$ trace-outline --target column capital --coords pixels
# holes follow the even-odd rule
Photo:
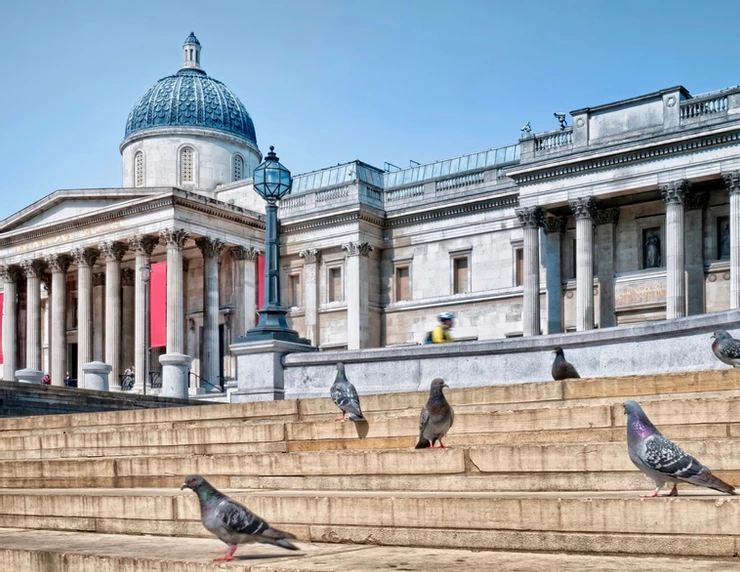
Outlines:
[[[241,245],[239,246],[234,246],[229,249],[229,253],[234,260],[240,261],[244,260],[249,261],[255,261],[260,254],[259,250],[252,247],[246,247]]]
[[[46,264],[44,261],[37,259],[27,259],[20,262],[21,266],[25,274],[26,278],[42,278],[46,269]]]
[[[566,223],[565,217],[550,215],[550,216],[543,217],[542,226],[546,234],[550,234],[563,233],[565,229]]]
[[[674,181],[659,185],[659,189],[662,197],[666,204],[683,204],[687,194],[688,194],[690,187],[690,183],[684,179],[685,180]]]
[[[105,280],[106,276],[107,275],[103,272],[93,273],[93,286],[104,286],[106,282]]]
[[[537,228],[543,225],[544,212],[542,208],[538,206],[532,207],[521,207],[515,209],[515,213],[522,227],[529,228]]]
[[[88,247],[77,247],[71,251],[71,253],[78,266],[89,267],[94,265],[96,261],[100,256],[100,251],[96,249]]]
[[[160,238],[156,236],[136,234],[128,239],[129,248],[136,254],[150,257],[154,249],[159,243]]]
[[[191,234],[183,229],[174,229],[169,229],[161,230],[159,234],[168,248],[175,248],[179,250],[183,249],[185,243]]]
[[[687,210],[704,210],[708,204],[709,194],[705,191],[700,192],[690,192],[685,195],[684,200],[684,205]]]
[[[107,261],[116,262],[120,262],[128,248],[125,243],[118,241],[103,241],[99,246],[101,252]]]
[[[45,256],[45,260],[51,272],[53,273],[57,272],[62,273],[66,273],[73,260],[72,256],[65,254],[60,254],[56,253],[54,254],[49,254]]]
[[[121,269],[121,286],[134,286],[135,274],[134,269],[126,267]]]
[[[204,257],[218,257],[225,244],[223,240],[216,238],[212,238],[203,236],[205,237],[198,237],[195,241],[196,245],[202,253]]]
[[[740,193],[740,171],[733,171],[722,175],[726,188],[731,195],[733,194]]]
[[[312,264],[320,262],[321,251],[317,249],[307,249],[299,252],[299,257],[303,258],[306,264]]]
[[[576,219],[592,219],[596,208],[596,199],[592,196],[588,196],[586,197],[580,197],[569,201],[570,208]]]
[[[348,256],[361,256],[368,257],[371,251],[375,248],[367,242],[358,241],[354,242],[346,243],[342,244],[342,248],[346,251]]]
[[[612,224],[616,225],[618,222],[620,214],[620,210],[619,207],[611,207],[609,208],[598,208],[594,210],[593,216],[594,224],[598,225],[607,224]]]
[[[0,279],[5,283],[13,283],[17,282],[19,278],[23,276],[22,270],[19,266],[12,264],[2,264],[0,267]]]

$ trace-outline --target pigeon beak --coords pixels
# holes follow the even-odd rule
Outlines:
[[[189,488],[187,484],[183,484],[180,488],[180,490],[185,490],[183,489]]]

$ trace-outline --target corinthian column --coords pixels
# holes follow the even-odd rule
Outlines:
[[[78,305],[77,309],[78,339],[77,372],[78,387],[84,387],[84,373],[82,369],[83,365],[93,361],[93,267],[100,254],[97,249],[80,247],[73,250],[72,254],[78,266]]]
[[[545,246],[547,306],[547,334],[562,333],[562,284],[561,257],[562,235],[565,229],[565,218],[558,216],[549,216],[543,219],[543,226],[545,233]]]
[[[134,359],[134,353],[135,303],[135,274],[134,269],[126,267],[121,269],[121,293],[122,315],[122,323],[121,366],[124,370],[135,365]]]
[[[184,353],[184,303],[183,280],[183,264],[182,249],[189,236],[188,232],[182,229],[167,229],[159,232],[166,246],[167,254],[167,337],[166,350],[168,354],[175,353]]]
[[[125,243],[114,241],[107,241],[100,244],[100,249],[106,260],[106,285],[105,290],[106,294],[105,315],[105,362],[113,368],[109,375],[109,387],[120,390],[121,383],[120,374],[121,337],[122,333],[121,324],[121,268],[120,263],[127,249]]]
[[[729,193],[730,205],[730,214],[729,218],[730,236],[730,308],[740,308],[740,171],[735,171],[724,175],[725,185]]]
[[[577,331],[593,330],[594,326],[594,298],[593,275],[593,216],[596,206],[594,197],[582,197],[569,202],[576,219],[576,284],[577,292],[576,325]]]
[[[148,382],[148,356],[149,352],[147,330],[149,318],[148,308],[146,307],[148,282],[144,282],[142,268],[150,265],[150,258],[155,247],[160,242],[158,237],[143,235],[135,235],[129,241],[129,248],[135,252],[135,287],[134,302],[135,308],[134,341],[135,391],[139,393],[145,393]]]
[[[523,243],[524,264],[523,305],[522,319],[524,336],[540,335],[540,315],[539,246],[539,228],[542,224],[543,212],[540,207],[516,208],[516,214],[523,229],[524,238]]]
[[[66,273],[72,261],[72,257],[65,254],[50,254],[45,257],[52,274],[51,301],[51,334],[50,338],[51,362],[51,374],[52,385],[61,386],[65,385],[64,381],[67,373],[66,308]]]
[[[204,258],[204,278],[203,295],[204,319],[201,365],[201,378],[213,385],[218,386],[219,366],[219,338],[218,334],[219,308],[218,257],[225,244],[221,239],[206,237],[200,237],[195,240],[196,245],[202,253]]]
[[[41,341],[41,307],[40,292],[41,278],[45,269],[45,264],[39,260],[26,260],[21,263],[27,280],[27,307],[26,352],[26,368],[41,371],[41,356],[42,352]]]
[[[234,272],[234,307],[233,330],[238,338],[246,335],[247,330],[254,328],[256,323],[257,303],[256,297],[257,293],[257,273],[256,260],[260,252],[252,247],[234,246],[229,251],[233,260]]]
[[[14,265],[1,265],[0,270],[0,277],[3,281],[3,315],[2,322],[3,380],[8,381],[16,381],[15,373],[17,369],[17,335],[18,331],[17,316],[17,282],[21,275],[21,269]]]
[[[660,186],[661,195],[666,205],[666,263],[667,271],[666,318],[671,319],[686,316],[685,279],[684,212],[684,200],[689,188],[688,181],[682,180],[673,182]]]
[[[305,283],[304,288],[305,324],[306,332],[305,337],[310,340],[313,346],[320,346],[320,334],[318,308],[319,304],[318,271],[318,267],[320,260],[320,251],[316,249],[308,249],[299,252],[299,256],[304,259],[303,278]]]
[[[347,304],[347,337],[348,349],[360,349],[369,347],[369,312],[368,263],[369,255],[373,248],[368,242],[354,242],[343,244],[342,248],[347,252],[346,270],[347,274],[346,280],[347,290],[345,297]]]

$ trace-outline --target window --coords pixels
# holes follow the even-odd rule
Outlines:
[[[335,302],[342,301],[343,299],[342,268],[340,267],[329,268],[328,275],[328,302]]]
[[[400,266],[395,268],[395,302],[411,300],[410,291],[410,270],[409,266]]]
[[[453,294],[465,293],[469,291],[469,260],[468,255],[464,257],[459,257],[453,258]]]
[[[194,183],[194,150],[189,147],[183,147],[180,152],[180,179],[181,183]]]
[[[241,155],[235,155],[233,162],[233,181],[238,181],[243,179],[244,169],[244,161]]]
[[[300,307],[302,304],[301,279],[301,275],[297,273],[288,275],[288,307]]]
[[[135,155],[134,163],[135,165],[135,187],[144,187],[144,157],[143,152],[139,151]]]
[[[730,259],[730,224],[728,216],[721,216],[716,218],[716,242],[717,246],[716,251],[716,259]]]
[[[523,248],[515,248],[515,286],[523,286],[524,266]]]

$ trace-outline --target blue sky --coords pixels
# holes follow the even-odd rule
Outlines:
[[[359,158],[382,168],[385,160],[405,168],[411,159],[422,163],[516,142],[522,125],[530,120],[535,132],[557,127],[553,112],[593,106],[680,84],[694,94],[738,84],[740,36],[732,31],[740,18],[740,2],[716,0],[707,6],[686,0],[659,1],[539,0],[500,2],[496,0],[277,0],[191,1],[6,1],[0,13],[3,73],[0,82],[0,218],[6,217],[57,189],[121,186],[120,144],[130,106],[156,81],[181,67],[181,44],[192,29],[201,41],[203,69],[235,91],[253,117],[261,149],[274,144],[283,162],[296,174]]]

